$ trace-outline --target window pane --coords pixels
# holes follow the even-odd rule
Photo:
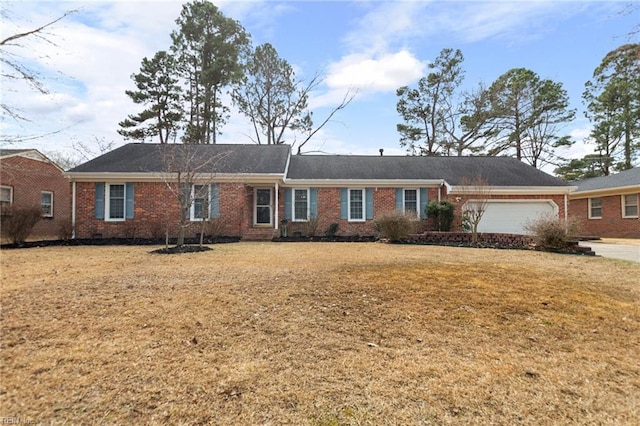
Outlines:
[[[194,185],[193,203],[194,219],[205,219],[209,216],[208,212],[209,206],[209,187],[206,185]]]
[[[41,204],[42,214],[45,216],[52,216],[52,201],[53,193],[43,192],[41,194]]]
[[[271,191],[268,189],[258,189],[256,193],[257,201],[256,205],[261,206],[269,206],[271,203]]]
[[[638,197],[635,195],[626,195],[624,197],[625,207],[624,205],[625,217],[634,217],[638,216]]]
[[[3,187],[1,188],[0,189],[0,202],[9,203],[11,202],[11,188],[7,187]]]
[[[350,219],[355,220],[360,220],[364,218],[363,199],[363,190],[350,190]]]
[[[602,211],[601,203],[601,199],[599,198],[591,198],[590,201],[591,217],[601,217]]]
[[[308,191],[305,189],[301,190],[297,188],[294,192],[294,220],[308,220],[307,211],[308,213]]]
[[[417,190],[404,190],[404,209],[405,213],[412,213],[417,214],[418,209],[417,204]]]
[[[125,185],[109,185],[109,218],[114,219],[124,219],[125,193]]]

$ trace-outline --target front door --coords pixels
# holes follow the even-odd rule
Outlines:
[[[254,194],[254,225],[272,225],[272,188],[256,188]]]

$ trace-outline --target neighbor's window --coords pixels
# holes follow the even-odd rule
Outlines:
[[[106,220],[125,220],[125,184],[107,184],[107,195],[106,199],[107,203],[106,209],[107,215]]]
[[[193,185],[192,191],[192,199],[193,201],[191,211],[191,220],[204,220],[209,218],[209,198],[210,190],[209,185]]]
[[[633,194],[629,195],[622,195],[623,201],[623,218],[639,218],[638,198],[638,194]]]
[[[602,203],[601,198],[590,198],[589,201],[589,218],[593,219],[596,218],[601,218],[602,216]]]
[[[418,211],[418,189],[404,189],[404,201],[403,205],[405,214],[413,214],[417,215]]]
[[[0,206],[10,206],[12,203],[12,196],[13,188],[9,186],[1,186],[0,189]]]
[[[53,217],[53,192],[47,191],[41,191],[41,203],[42,215],[45,217]]]
[[[294,189],[293,217],[293,221],[307,221],[309,214],[309,189]]]
[[[349,204],[348,209],[349,215],[348,220],[353,221],[365,221],[365,193],[364,189],[349,189]]]

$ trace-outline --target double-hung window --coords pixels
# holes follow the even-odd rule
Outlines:
[[[309,189],[293,189],[293,221],[309,221],[310,204]]]
[[[125,193],[125,184],[106,184],[106,220],[112,220],[116,221],[125,219],[125,202],[126,198]]]
[[[404,189],[403,209],[405,214],[418,215],[418,189]]]
[[[631,194],[629,195],[623,195],[622,200],[623,218],[639,218],[639,209],[638,194]]]
[[[209,198],[210,194],[210,189],[209,185],[193,185],[191,197],[192,197],[191,216],[191,220],[206,220],[210,218],[210,202]]]
[[[599,198],[590,198],[589,201],[589,218],[592,219],[598,219],[602,217],[602,202],[601,198],[597,197]]]
[[[348,214],[349,212],[348,220],[353,221],[365,221],[365,189],[349,189],[348,208]]]
[[[53,192],[49,191],[41,191],[41,208],[43,217],[53,217]]]

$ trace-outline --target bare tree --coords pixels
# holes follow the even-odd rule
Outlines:
[[[223,161],[228,155],[227,151],[212,154],[206,145],[188,144],[164,144],[157,147],[159,149],[164,171],[162,177],[169,191],[179,207],[178,232],[176,247],[182,247],[184,243],[186,230],[192,226],[192,219],[200,222],[200,245],[203,244],[204,231],[207,221],[214,217],[213,205],[214,199],[217,195],[217,188],[214,183],[216,175],[215,166]],[[166,238],[168,246],[168,220],[167,222]]]
[[[0,41],[0,64],[2,64],[1,78],[5,87],[10,87],[20,81],[26,82],[31,89],[41,94],[46,94],[50,93],[38,72],[29,64],[29,59],[25,57],[24,52],[28,50],[21,42],[28,40],[34,40],[55,47],[60,47],[52,40],[52,35],[49,31],[55,24],[72,14],[78,12],[79,8],[66,12],[61,16],[36,28],[11,35]],[[0,101],[0,110],[7,116],[19,121],[30,121],[18,108]],[[16,142],[36,137],[21,137],[9,138],[3,135],[2,142]],[[0,15],[3,20],[10,21],[12,18],[6,9],[0,9]]]
[[[463,221],[463,228],[468,227],[472,234],[472,243],[478,243],[478,227],[486,210],[487,205],[491,195],[491,188],[485,178],[479,175],[472,178],[464,177],[460,181],[461,192],[469,197],[464,204],[462,209]]]

